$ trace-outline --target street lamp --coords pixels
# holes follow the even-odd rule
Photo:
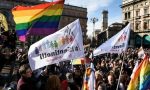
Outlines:
[[[91,22],[93,23],[93,27],[92,38],[91,43],[92,43],[95,36],[94,34],[95,28],[95,24],[98,20],[98,19],[94,17],[95,18],[91,18]]]

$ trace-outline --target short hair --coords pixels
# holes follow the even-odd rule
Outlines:
[[[20,75],[25,74],[28,69],[30,69],[29,65],[27,64],[23,64],[21,67],[20,65],[19,72]]]

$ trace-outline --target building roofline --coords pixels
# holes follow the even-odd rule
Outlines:
[[[65,4],[65,6],[69,6],[77,8],[88,9],[83,7],[73,5]]]
[[[145,0],[135,0],[131,1],[127,3],[120,5],[121,8],[123,8],[127,6],[136,4],[137,3],[143,1],[147,1]]]

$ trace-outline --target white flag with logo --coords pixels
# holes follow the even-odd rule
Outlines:
[[[69,60],[77,58],[84,57],[84,52],[83,41],[81,28],[80,23],[78,18],[77,20],[66,26],[62,29],[53,34],[50,35],[44,38],[30,46],[28,53],[28,57],[31,69],[33,70],[52,64],[57,63],[62,61]]]
[[[118,53],[119,54],[125,51],[128,45],[129,36],[130,32],[130,22],[126,27],[119,32],[111,38],[101,45],[95,50],[94,49],[93,55],[95,56],[106,53]]]

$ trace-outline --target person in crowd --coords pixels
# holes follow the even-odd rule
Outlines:
[[[119,76],[120,70],[119,63],[118,59],[117,59],[113,61],[113,66],[112,70],[116,76],[117,79]]]
[[[102,82],[99,82],[96,90],[106,90],[106,88],[103,84]]]
[[[107,90],[116,90],[117,85],[116,82],[115,76],[113,72],[110,72],[107,77],[108,82],[106,86]]]
[[[103,77],[102,72],[98,71],[95,72],[96,84],[96,90],[98,90],[98,88],[103,87],[103,90],[107,89],[106,88],[106,86],[103,80]]]
[[[61,83],[59,77],[56,75],[50,75],[47,81],[45,90],[61,90]]]
[[[128,71],[129,77],[131,75],[134,67],[134,62],[131,58],[128,63]]]
[[[104,59],[102,59],[100,67],[100,71],[102,71],[105,75],[108,71],[108,68],[106,66],[106,60]]]
[[[39,90],[44,90],[45,89],[45,85],[49,76],[47,67],[42,67],[44,68],[37,69],[33,71],[33,73],[32,77],[36,85],[36,89]]]
[[[66,76],[68,83],[68,90],[80,90],[80,88],[74,81],[72,73],[67,73]]]
[[[83,77],[81,72],[79,68],[75,68],[75,70],[73,74],[74,81],[78,86],[79,87],[81,88],[82,87],[82,83]]]
[[[122,75],[120,77],[119,90],[126,90],[125,87],[125,77],[126,76]]]
[[[62,74],[61,74],[60,78],[61,84],[61,89],[64,90],[68,90],[69,86],[68,88],[68,82],[66,78],[66,75]]]
[[[36,86],[33,84],[35,84],[33,80],[32,79],[32,72],[28,64],[25,64],[21,66],[20,65],[19,72],[21,76],[21,77],[18,82],[17,86],[17,90],[36,90]]]

